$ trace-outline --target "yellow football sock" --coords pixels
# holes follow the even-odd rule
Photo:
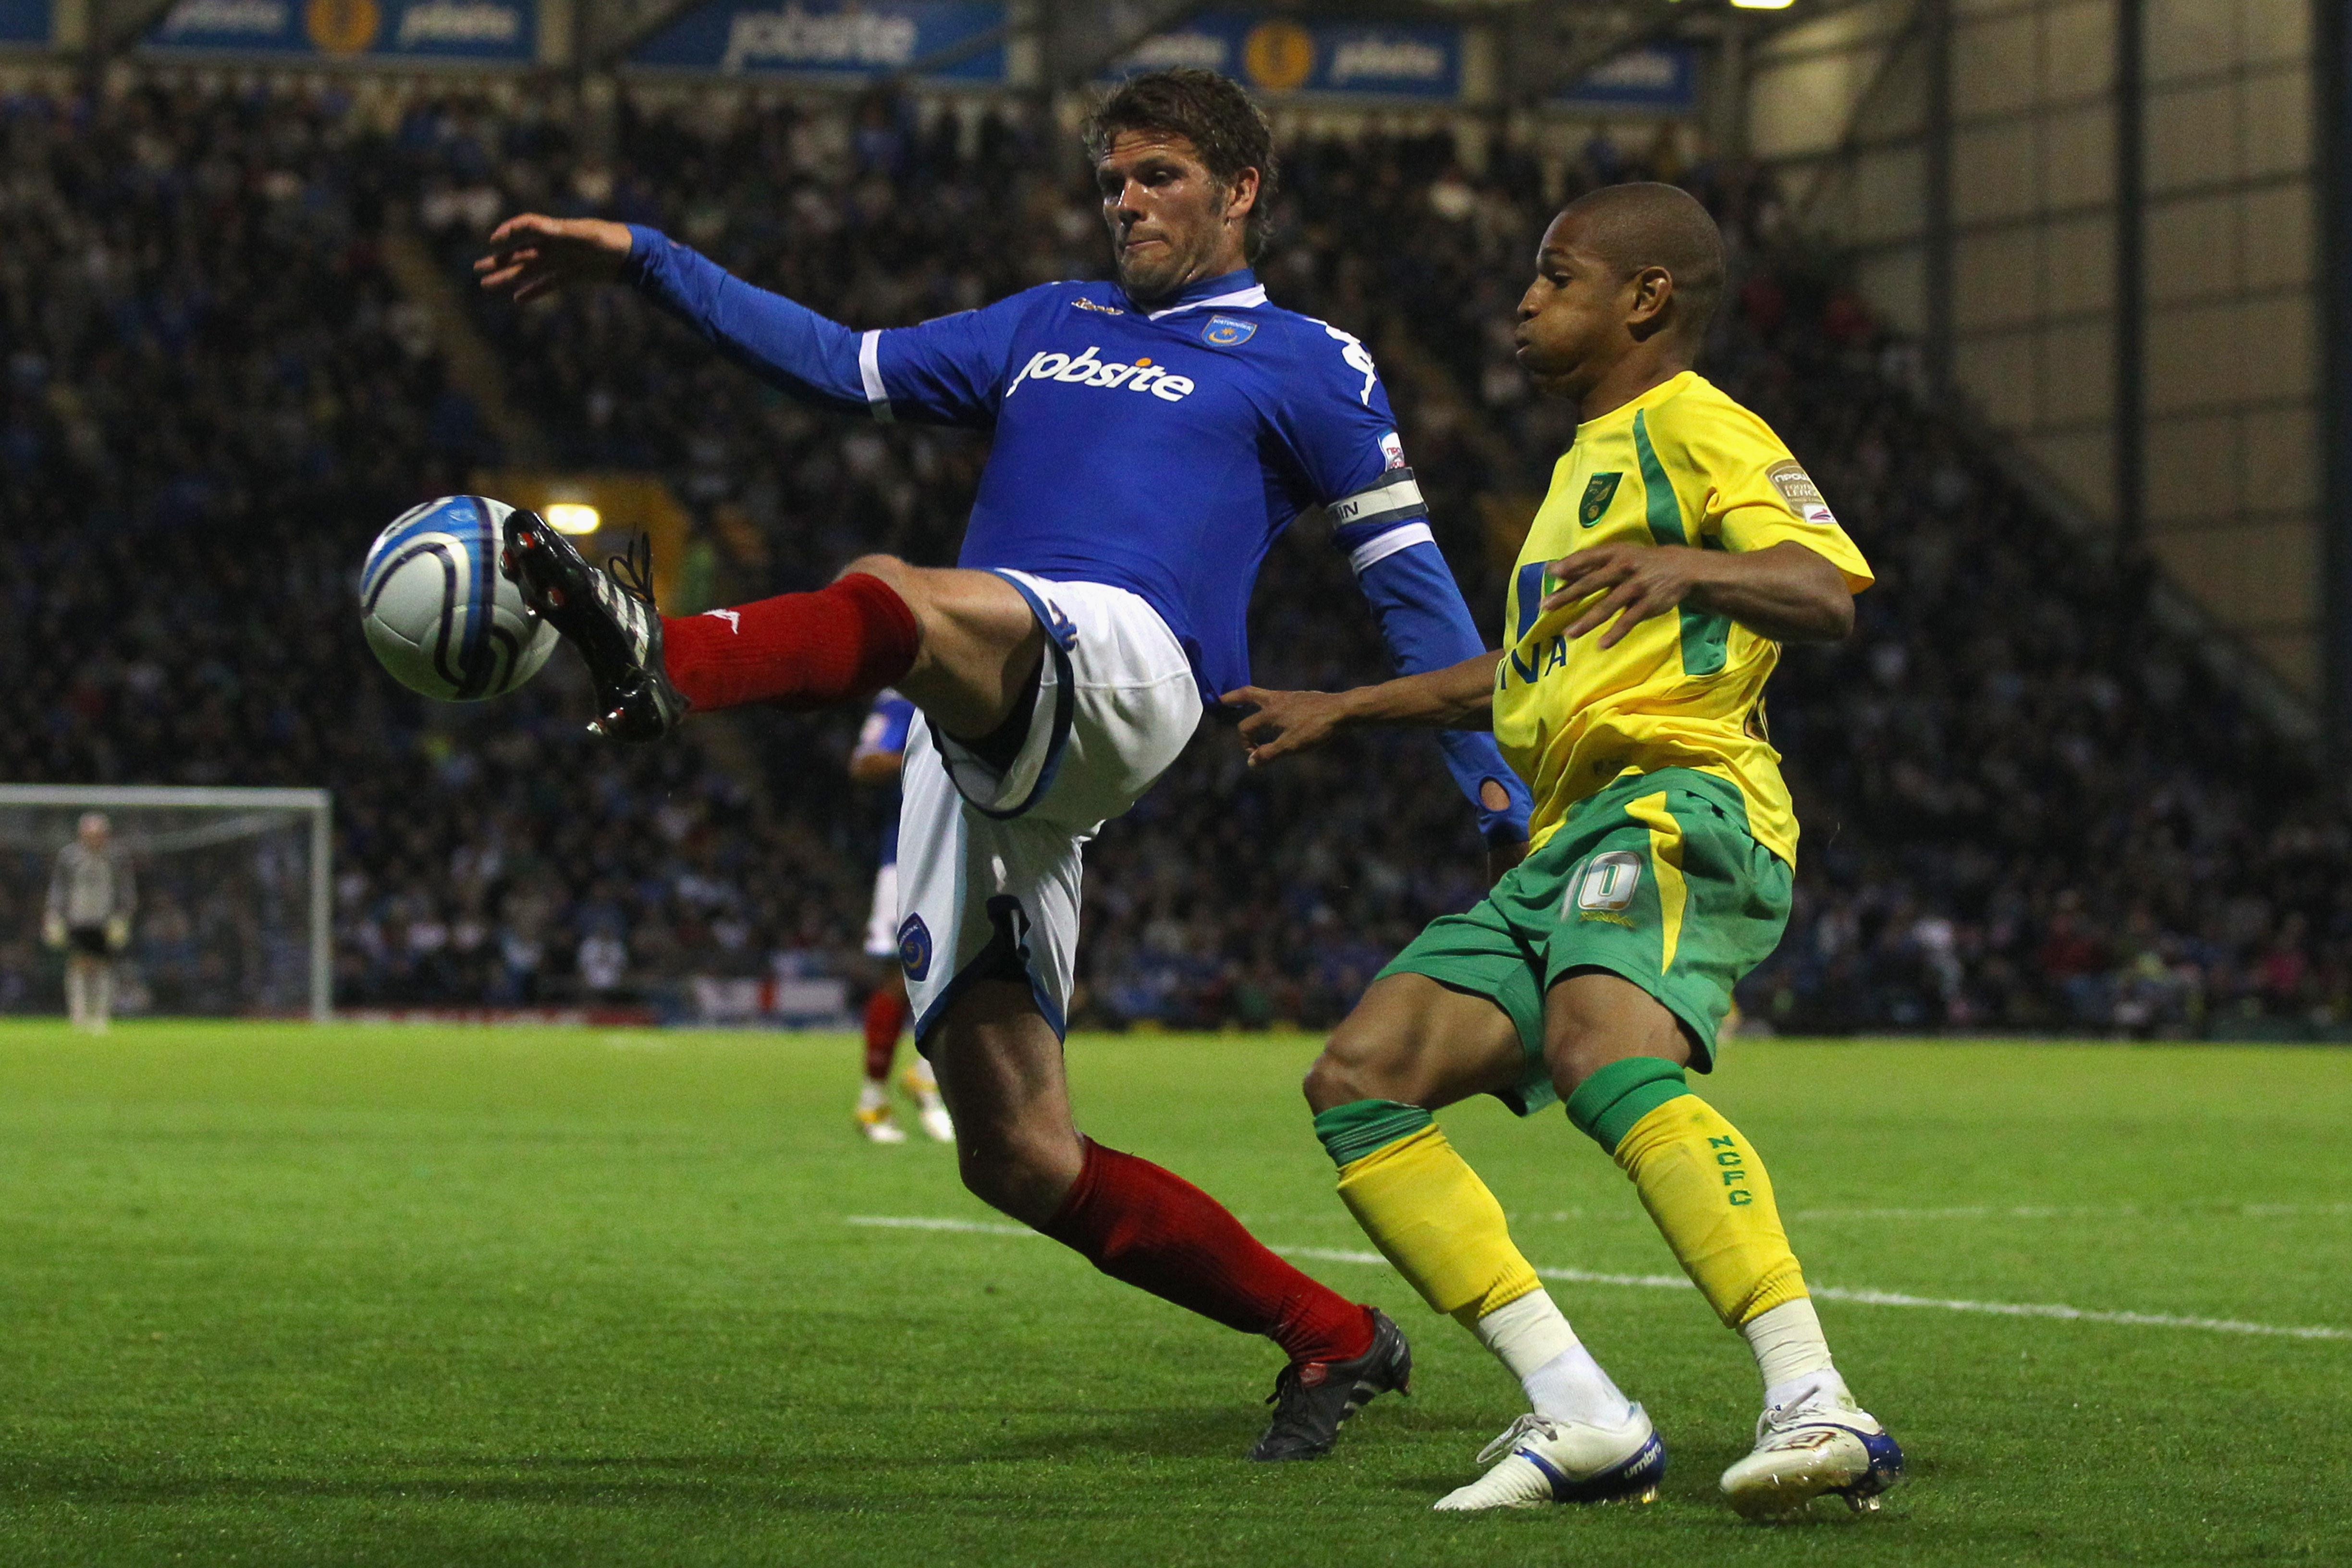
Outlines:
[[[1363,1100],[1323,1112],[1316,1118],[1317,1131],[1339,1167],[1339,1194],[1369,1237],[1434,1310],[1454,1315],[1465,1326],[1539,1288],[1538,1277],[1512,1242],[1499,1203],[1457,1153],[1426,1110],[1389,1101]]]
[[[1727,1326],[1737,1330],[1766,1310],[1807,1295],[1801,1272],[1781,1226],[1769,1176],[1756,1152],[1736,1128],[1686,1088],[1681,1068],[1661,1059],[1636,1058],[1607,1067],[1579,1089],[1569,1108],[1575,1124],[1603,1143],[1636,1186],[1642,1201],[1686,1272]]]

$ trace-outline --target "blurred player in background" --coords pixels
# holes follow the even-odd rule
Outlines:
[[[849,773],[855,782],[889,789],[872,905],[863,952],[880,965],[881,977],[868,999],[864,1016],[865,1075],[856,1112],[856,1122],[869,1141],[888,1144],[902,1143],[907,1136],[893,1117],[888,1080],[899,1037],[910,1016],[896,931],[898,919],[898,860],[899,784],[910,725],[916,707],[898,692],[887,689],[876,698],[849,760]],[[907,1076],[907,1089],[918,1099],[920,1126],[936,1142],[953,1142],[953,1123],[940,1098],[929,1063],[919,1053]]]
[[[136,900],[134,877],[127,857],[111,842],[110,819],[101,813],[90,812],[79,818],[77,836],[58,852],[45,907],[44,937],[49,946],[68,952],[65,979],[69,1016],[73,1027],[95,1034],[106,1033],[110,1020],[114,957],[128,945]]]
[[[1362,1401],[1407,1384],[1411,1353],[1386,1315],[1341,1297],[1265,1248],[1216,1200],[1158,1165],[1093,1141],[1074,1125],[1061,1043],[1075,971],[1083,846],[1174,763],[1218,693],[1246,683],[1248,599],[1267,550],[1301,510],[1322,504],[1401,669],[1440,669],[1484,647],[1433,538],[1370,353],[1348,332],[1273,306],[1247,264],[1262,241],[1276,173],[1268,122],[1236,83],[1202,70],[1139,75],[1108,94],[1086,131],[1118,281],[1050,284],[913,328],[856,332],[740,280],[655,230],[593,220],[509,219],[478,265],[485,286],[525,298],[571,282],[624,279],[738,360],[789,392],[842,411],[991,429],[992,444],[955,570],[867,555],[827,587],[692,617],[660,619],[637,572],[599,572],[527,513],[509,529],[509,572],[590,666],[608,736],[650,741],[691,709],[762,702],[814,710],[895,688],[918,704],[905,769],[898,939],[921,1048],[934,1064],[956,1122],[961,1171],[971,1191],[1122,1280],[1284,1350],[1273,1418],[1251,1457],[1276,1461],[1320,1456]],[[1445,755],[1502,864],[1523,851],[1528,796],[1486,735],[1444,736]]]
[[[1837,1373],[1755,1147],[1687,1086],[1685,1068],[1710,1069],[1736,983],[1774,950],[1789,915],[1797,823],[1763,721],[1763,689],[1783,643],[1842,640],[1871,572],[1809,478],[1771,429],[1691,370],[1725,280],[1721,235],[1696,198],[1664,184],[1601,188],[1568,206],[1548,230],[1517,317],[1518,360],[1541,391],[1577,402],[1581,423],[1525,542],[1507,595],[1507,647],[1444,670],[1339,694],[1234,691],[1259,709],[1240,726],[1255,765],[1357,723],[1491,724],[1508,758],[1537,787],[1529,856],[1469,912],[1439,918],[1382,972],[1311,1068],[1305,1089],[1348,1207],[1434,1310],[1454,1315],[1519,1377],[1532,1408],[1484,1453],[1495,1468],[1436,1505],[1461,1510],[1654,1496],[1665,1454],[1643,1407],[1629,1402],[1588,1352],[1510,1238],[1502,1208],[1435,1125],[1432,1110],[1486,1092],[1528,1116],[1554,1101],[1625,1171],[1675,1256],[1724,1323],[1747,1339],[1765,1388],[1754,1450],[1723,1473],[1721,1489],[1743,1516],[1787,1518],[1826,1491],[1863,1510],[1902,1472],[1903,1454]]]

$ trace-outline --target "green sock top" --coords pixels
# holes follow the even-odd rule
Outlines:
[[[1565,1110],[1573,1124],[1612,1155],[1628,1132],[1650,1111],[1675,1098],[1689,1093],[1684,1068],[1662,1058],[1633,1057],[1610,1064],[1591,1076],[1568,1100]]]
[[[1389,1144],[1413,1134],[1433,1123],[1433,1118],[1428,1110],[1386,1100],[1368,1099],[1344,1104],[1318,1113],[1313,1120],[1315,1131],[1337,1166],[1341,1168]]]

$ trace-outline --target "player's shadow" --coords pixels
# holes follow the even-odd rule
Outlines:
[[[1017,1433],[1008,1427],[1001,1439],[983,1438],[958,1455],[939,1454],[923,1462],[962,1462],[968,1460],[1066,1459],[1075,1453],[1090,1452],[1155,1458],[1226,1458],[1244,1453],[1264,1429],[1265,1418],[1244,1407],[1219,1405],[1170,1409],[1080,1413],[1065,1410],[1052,1412],[1063,1419],[1038,1424],[1038,1412]]]
[[[347,1461],[350,1475],[196,1473],[161,1466],[109,1468],[81,1459],[57,1461],[18,1458],[0,1462],[0,1495],[17,1501],[63,1501],[91,1505],[286,1500],[458,1501],[607,1506],[633,1501],[735,1502],[774,1499],[787,1491],[786,1479],[798,1463],[775,1457],[630,1456],[407,1457],[390,1464]]]

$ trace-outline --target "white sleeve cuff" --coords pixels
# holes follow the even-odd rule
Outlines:
[[[862,386],[872,415],[877,423],[893,423],[894,416],[878,363],[879,330],[868,330],[861,335],[858,360]]]
[[[1357,547],[1349,555],[1351,569],[1360,575],[1374,564],[1398,552],[1422,542],[1434,543],[1433,531],[1426,522],[1413,521],[1386,531]]]

